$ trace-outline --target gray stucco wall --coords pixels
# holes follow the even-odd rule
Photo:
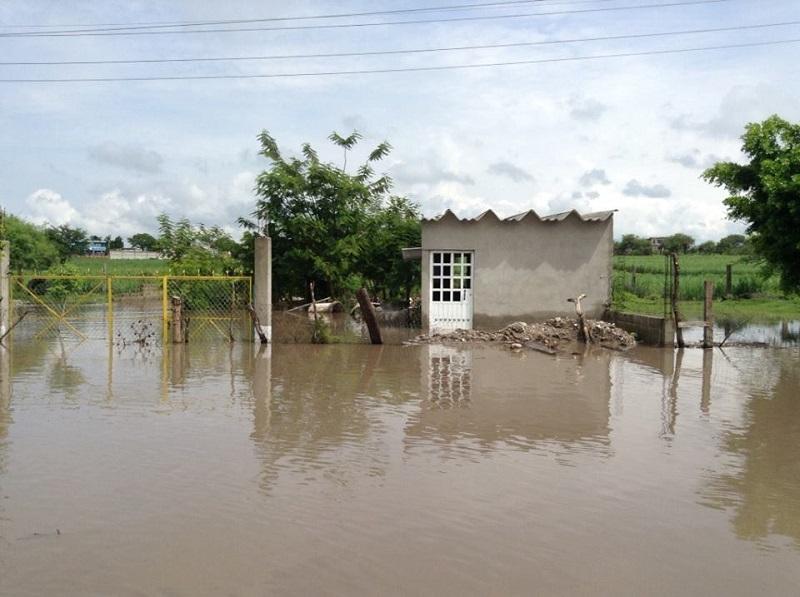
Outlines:
[[[473,269],[474,328],[495,328],[517,320],[532,321],[560,315],[574,314],[574,307],[565,299],[584,293],[588,296],[582,303],[589,317],[599,318],[610,300],[611,288],[613,241],[613,217],[600,221],[583,221],[576,213],[561,221],[541,221],[536,216],[517,221],[504,221],[491,214],[479,220],[460,220],[451,214],[439,220],[425,220],[422,224],[422,307],[423,325],[428,328],[430,281],[430,252],[436,250],[470,250],[475,251]]]

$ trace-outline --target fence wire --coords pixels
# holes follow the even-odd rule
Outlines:
[[[252,332],[246,307],[252,300],[252,282],[250,277],[193,276],[156,276],[29,275],[10,277],[14,321],[19,321],[12,336],[19,339],[39,339],[61,336],[82,340],[97,339],[126,343],[148,340],[155,343],[168,342],[172,317],[172,299],[179,298],[182,306],[182,317],[189,342],[229,341],[250,341]]]

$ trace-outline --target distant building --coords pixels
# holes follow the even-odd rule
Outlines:
[[[665,241],[667,237],[651,237],[647,240],[650,242],[651,251],[655,253],[659,253],[663,251]]]
[[[86,254],[90,256],[106,256],[108,249],[108,242],[104,240],[90,240],[87,247]]]
[[[520,320],[527,321],[574,314],[574,307],[565,299],[585,293],[584,310],[590,317],[600,317],[610,299],[611,290],[613,239],[613,211],[584,214],[572,211],[540,217],[533,210],[501,220],[491,209],[473,219],[460,219],[448,209],[442,216],[422,220],[422,245],[419,251],[404,250],[406,259],[422,259],[422,325],[432,331],[472,327],[495,328]]]
[[[111,260],[135,260],[158,259],[164,258],[159,251],[147,251],[137,248],[130,247],[132,248],[113,249],[109,251],[109,256]]]

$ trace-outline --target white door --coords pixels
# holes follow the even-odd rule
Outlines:
[[[430,258],[430,296],[429,325],[432,333],[458,329],[472,329],[473,301],[473,251],[432,251]]]

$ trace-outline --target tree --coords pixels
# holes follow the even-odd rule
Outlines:
[[[60,256],[59,251],[55,244],[49,239],[44,230],[13,215],[4,215],[2,226],[2,240],[8,240],[11,246],[10,255],[10,266],[13,271],[44,271],[59,261]]]
[[[72,228],[67,225],[63,225],[56,227],[49,227],[45,230],[45,234],[53,243],[58,250],[60,263],[63,263],[70,257],[74,255],[81,255],[85,253],[88,245],[88,239],[86,231],[80,228]]]
[[[747,251],[747,238],[743,235],[737,234],[733,234],[722,238],[717,244],[717,252],[721,254],[740,254]]]
[[[681,233],[677,233],[665,238],[663,242],[663,248],[665,252],[672,253],[686,253],[691,249],[695,241],[691,236]]]
[[[156,251],[158,248],[158,240],[153,236],[147,233],[138,233],[128,238],[128,241],[131,246],[142,250],[143,251]]]
[[[746,223],[753,250],[764,261],[767,273],[779,273],[782,290],[800,291],[800,124],[794,124],[774,115],[760,123],[748,124],[742,137],[742,151],[749,160],[746,164],[719,162],[704,172],[703,179],[731,193],[724,201],[729,218]]]
[[[308,283],[314,280],[318,296],[332,295],[342,297],[367,283],[391,293],[408,284],[398,245],[402,238],[420,238],[412,230],[419,227],[418,216],[409,201],[391,196],[391,179],[387,176],[376,176],[373,167],[392,150],[388,142],[382,142],[370,152],[365,162],[350,175],[347,171],[347,158],[361,137],[356,131],[345,138],[333,132],[328,139],[342,149],[344,159],[341,167],[320,160],[316,151],[307,143],[302,146],[301,157],[284,157],[267,130],[260,133],[261,154],[270,161],[269,167],[256,178],[257,203],[253,216],[265,225],[243,218],[239,222],[253,233],[268,231],[273,243],[273,289],[277,297],[308,296]],[[380,245],[382,252],[378,255],[377,234],[387,241],[391,238],[392,246]],[[248,236],[244,242],[253,242]]]
[[[367,240],[362,263],[360,268],[365,277],[370,280],[373,292],[387,300],[402,299],[406,305],[419,284],[420,276],[420,262],[415,260],[405,262],[401,257],[403,248],[421,246],[420,212],[418,207],[404,197],[391,197],[385,207],[377,211],[369,221],[366,232]]]
[[[653,251],[649,240],[639,237],[634,234],[627,234],[622,237],[621,241],[615,242],[614,253],[620,255],[649,255]]]
[[[717,252],[718,246],[714,241],[706,241],[696,247],[697,252],[703,254],[713,254]]]
[[[200,275],[229,274],[238,273],[241,269],[236,261],[231,255],[231,248],[237,246],[234,240],[218,226],[208,227],[202,224],[194,225],[186,218],[174,222],[167,214],[162,214],[157,217],[160,235],[157,241],[159,248],[170,261],[174,271]]]
[[[121,236],[117,236],[112,240],[111,241],[108,246],[110,250],[115,250],[124,248],[124,242]]]

